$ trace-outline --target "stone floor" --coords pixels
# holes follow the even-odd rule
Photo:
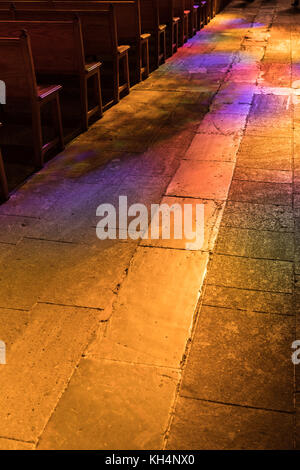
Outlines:
[[[291,449],[300,446],[298,413],[300,400],[300,373],[291,362],[292,342],[300,337],[298,312],[300,301],[300,135],[300,15],[290,9],[289,0],[247,2],[234,1],[163,66],[142,83],[92,127],[12,195],[11,199],[0,207],[0,338],[7,344],[7,365],[0,365],[0,449]],[[103,202],[117,205],[119,195],[127,195],[130,203],[203,203],[205,207],[205,235],[202,251],[191,251],[179,240],[98,240],[96,236],[96,208]]]

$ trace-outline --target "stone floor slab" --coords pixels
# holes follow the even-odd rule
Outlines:
[[[9,253],[13,251],[14,247],[14,245],[12,244],[4,243],[0,243],[0,260],[4,259],[5,257],[9,255]]]
[[[19,242],[25,236],[30,232],[31,227],[37,224],[38,220],[36,218],[13,216],[8,216],[0,215],[0,243],[11,243],[15,244]]]
[[[211,263],[209,281],[212,284],[228,287],[284,293],[292,293],[293,289],[293,263],[284,261],[278,261],[262,259],[255,259],[215,254]]]
[[[294,261],[294,234],[290,233],[267,231],[260,231],[227,227],[223,227],[219,232],[215,253],[254,258],[262,258],[287,261]]]
[[[257,169],[241,167],[236,167],[234,174],[234,180],[251,181],[263,182],[276,183],[292,183],[293,176],[291,171],[269,170]]]
[[[187,152],[184,157],[185,159],[194,160],[201,160],[224,161],[230,162],[235,161],[236,155],[238,149],[239,143],[239,139],[233,136],[215,135],[213,139],[209,135],[205,134],[196,134]]]
[[[270,204],[288,206],[292,205],[292,184],[284,184],[260,182],[245,181],[233,180],[229,193],[229,200],[241,202],[245,202],[265,204]]]
[[[132,88],[130,93],[33,177],[0,208],[0,333],[8,344],[8,365],[1,368],[0,385],[3,391],[0,418],[8,433],[0,433],[0,447],[15,448],[30,447],[44,429],[39,448],[82,449],[133,449],[162,448],[180,378],[180,371],[185,363],[194,381],[190,382],[192,394],[205,393],[224,404],[180,398],[173,423],[177,433],[173,441],[179,448],[189,439],[192,446],[203,448],[290,448],[293,437],[293,375],[291,371],[291,338],[298,330],[298,296],[300,251],[293,259],[293,235],[298,245],[297,221],[294,228],[293,217],[300,206],[300,189],[297,172],[300,168],[299,107],[297,96],[299,29],[297,15],[290,15],[283,0],[276,5],[255,1],[243,6],[235,0],[148,78]],[[139,246],[137,241],[110,240],[101,243],[96,237],[96,207],[103,202],[118,205],[118,195],[127,195],[129,204],[142,202],[147,207],[162,200],[204,202],[207,208],[204,253],[170,241]],[[227,255],[212,253],[222,213],[236,163],[235,173],[218,243],[218,250]],[[191,354],[186,363],[186,345],[190,343],[195,313],[200,320]],[[200,296],[208,265],[208,274],[204,295]],[[251,407],[281,409],[280,413]]]
[[[245,135],[240,146],[238,157],[237,167],[244,167],[256,169],[285,170],[291,171],[292,167],[292,142],[290,138],[277,137],[273,138],[254,136],[249,136]]]
[[[247,115],[234,114],[216,113],[211,112],[205,116],[203,120],[197,130],[198,133],[203,134],[208,134],[229,135],[233,136],[235,135],[242,134],[246,123],[246,119]]]
[[[224,210],[221,225],[231,227],[254,230],[267,230],[279,232],[294,232],[294,223],[292,207],[267,204],[258,204],[243,202],[228,201]]]
[[[29,323],[31,316],[31,312],[23,310],[16,310],[10,309],[0,308],[0,340],[5,342],[6,348],[6,355],[10,354],[10,350],[17,338],[23,334],[27,327]]]
[[[274,410],[293,411],[293,365],[290,358],[291,345],[294,337],[293,330],[294,319],[290,317],[244,312],[222,308],[204,306],[201,310],[199,320],[189,356],[189,363],[185,370],[183,384],[180,392],[181,396],[185,396],[219,402],[236,404]],[[196,371],[192,364],[197,364],[201,365]]]
[[[67,384],[88,342],[95,331],[99,328],[102,314],[100,310],[61,306],[48,304],[37,304],[31,313],[30,322],[21,334],[15,336],[13,344],[8,352],[6,365],[1,366],[0,382],[1,384],[0,413],[2,433],[5,437],[28,441],[35,441],[42,431]]]
[[[179,215],[174,217],[172,214],[164,219],[161,215],[158,221],[155,215],[152,219],[149,229],[148,237],[142,240],[141,245],[148,246],[188,250],[196,250],[208,251],[213,249],[223,211],[224,205],[220,201],[205,200],[193,198],[189,198],[169,197],[167,196],[162,199],[160,205],[166,204],[166,208],[171,207],[174,205],[178,206]],[[190,229],[184,221],[186,206],[190,206],[192,211],[192,223]],[[182,235],[176,240],[174,226],[182,226]],[[203,206],[203,218],[197,215],[197,207]],[[154,239],[151,234],[157,231],[159,239]],[[163,238],[164,232],[165,234],[169,238]],[[191,239],[187,238],[191,235]]]
[[[230,162],[193,161],[183,160],[173,179],[168,187],[166,194],[170,196],[191,197],[210,199],[224,200],[226,199],[233,172],[233,164]]]
[[[114,343],[121,345],[131,350],[132,362],[146,362],[153,365],[173,367],[179,367],[185,350],[186,343],[190,335],[195,310],[206,270],[208,259],[208,253],[159,248],[140,248],[137,252],[131,263],[127,277],[122,285],[117,299],[113,306],[112,315],[106,330],[105,337]],[[89,352],[98,357],[107,357],[106,345],[97,341],[89,347]],[[119,349],[120,355],[118,359],[122,361],[122,348]],[[183,288],[178,290],[179,283]]]
[[[109,361],[98,361],[90,359],[85,359],[80,364],[65,393],[59,403],[38,445],[38,449],[47,449],[51,448],[67,450],[125,450],[158,449],[162,448],[164,433],[168,422],[169,410],[175,397],[178,373],[167,369]]]
[[[25,239],[16,246],[12,258],[9,254],[3,259],[2,268],[5,275],[0,286],[0,306],[15,308],[30,309],[38,300],[67,305],[97,308],[104,308],[113,296],[113,291],[124,276],[127,267],[136,247],[134,242],[123,243],[117,240],[99,240],[92,246],[87,246],[68,243],[60,243],[30,239]]]
[[[262,291],[243,289],[239,289],[230,287],[216,286],[211,284],[207,284],[204,297],[203,298],[203,305],[222,307],[239,310],[243,310],[264,313],[275,313],[279,315],[295,315],[295,311],[293,299],[293,294],[286,294]]]
[[[18,450],[34,450],[34,444],[11,439],[1,438],[0,439],[0,450],[9,450],[13,451]]]
[[[171,450],[183,450],[187,449],[198,450],[293,450],[293,416],[289,414],[240,407],[189,399],[180,397],[177,404],[174,421],[172,425],[167,448]]]

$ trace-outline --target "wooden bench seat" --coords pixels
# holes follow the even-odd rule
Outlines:
[[[30,36],[32,51],[36,73],[43,80],[53,79],[58,77],[60,81],[69,77],[75,78],[79,84],[81,111],[81,130],[87,130],[90,118],[95,115],[102,116],[102,103],[100,85],[100,61],[95,61],[86,65],[85,60],[82,36],[81,23],[77,17],[71,21],[0,21],[0,36],[11,36],[17,33],[21,30],[26,30]],[[93,105],[89,108],[88,89],[88,80],[93,79]]]
[[[90,58],[101,61],[102,65],[101,69],[102,81],[101,81],[104,100],[103,108],[106,109],[113,104],[119,102],[122,93],[129,94],[130,88],[128,54],[130,47],[129,45],[118,45],[115,10],[111,4],[108,8],[106,4],[103,10],[97,10],[93,11],[85,10],[22,10],[16,9],[14,13],[16,19],[23,20],[69,21],[77,15],[81,23],[84,49],[86,60]],[[121,82],[120,73],[120,69],[122,69],[123,80]]]
[[[43,164],[46,152],[54,148],[60,151],[64,148],[60,107],[59,94],[62,87],[59,85],[37,85],[30,40],[25,31],[21,32],[19,27],[10,29],[11,25],[6,28],[6,23],[0,22],[0,73],[1,79],[6,83],[6,103],[3,107],[0,116],[2,121],[4,119],[5,124],[0,131],[0,144],[23,144],[15,139],[11,142],[6,142],[6,120],[12,119],[13,125],[20,113],[28,112],[31,115],[32,139],[31,143],[34,150],[34,160],[36,168],[41,168]],[[47,142],[43,142],[41,111],[47,103],[51,106],[52,120],[52,125],[55,132],[53,138]],[[28,116],[25,123],[28,125]]]

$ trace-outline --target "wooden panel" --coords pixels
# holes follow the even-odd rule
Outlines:
[[[37,73],[62,74],[77,74],[84,69],[84,60],[82,39],[81,26],[79,21],[76,20],[71,22],[60,22],[54,21],[50,22],[42,21],[0,21],[0,36],[19,36],[21,30],[25,29],[28,33],[30,37],[35,68]]]
[[[115,55],[117,52],[117,42],[116,21],[113,6],[107,6],[108,10],[98,11],[74,10],[70,10],[66,11],[62,10],[58,11],[54,10],[16,10],[15,15],[17,20],[64,21],[72,21],[76,16],[80,19],[82,30],[85,55],[98,56],[102,56]]]
[[[0,61],[1,79],[6,83],[6,102],[8,106],[16,101],[30,102],[36,91],[36,80],[33,68],[29,39],[25,37],[19,39],[20,33],[20,29],[14,31],[13,37],[9,38],[0,38]],[[0,35],[3,36],[1,28],[0,29]]]
[[[173,21],[174,11],[173,0],[159,0],[159,17],[160,23],[166,24],[169,26],[171,25]]]

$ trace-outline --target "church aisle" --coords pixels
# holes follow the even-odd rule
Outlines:
[[[133,87],[130,93],[10,197],[8,202],[0,206],[0,327],[7,349],[7,363],[0,376],[0,419],[4,432],[0,434],[0,449],[225,449],[294,448],[295,406],[299,382],[295,384],[291,345],[296,337],[296,313],[299,308],[299,195],[298,88],[300,81],[297,48],[300,32],[300,15],[293,15],[287,0],[254,2],[234,1],[144,81]],[[204,204],[204,241],[200,250],[186,248],[186,240],[121,239],[99,240],[96,235],[98,205],[111,204],[119,210],[119,196],[127,196],[127,205],[142,204],[149,210],[152,204]],[[123,235],[117,218],[113,228]]]

